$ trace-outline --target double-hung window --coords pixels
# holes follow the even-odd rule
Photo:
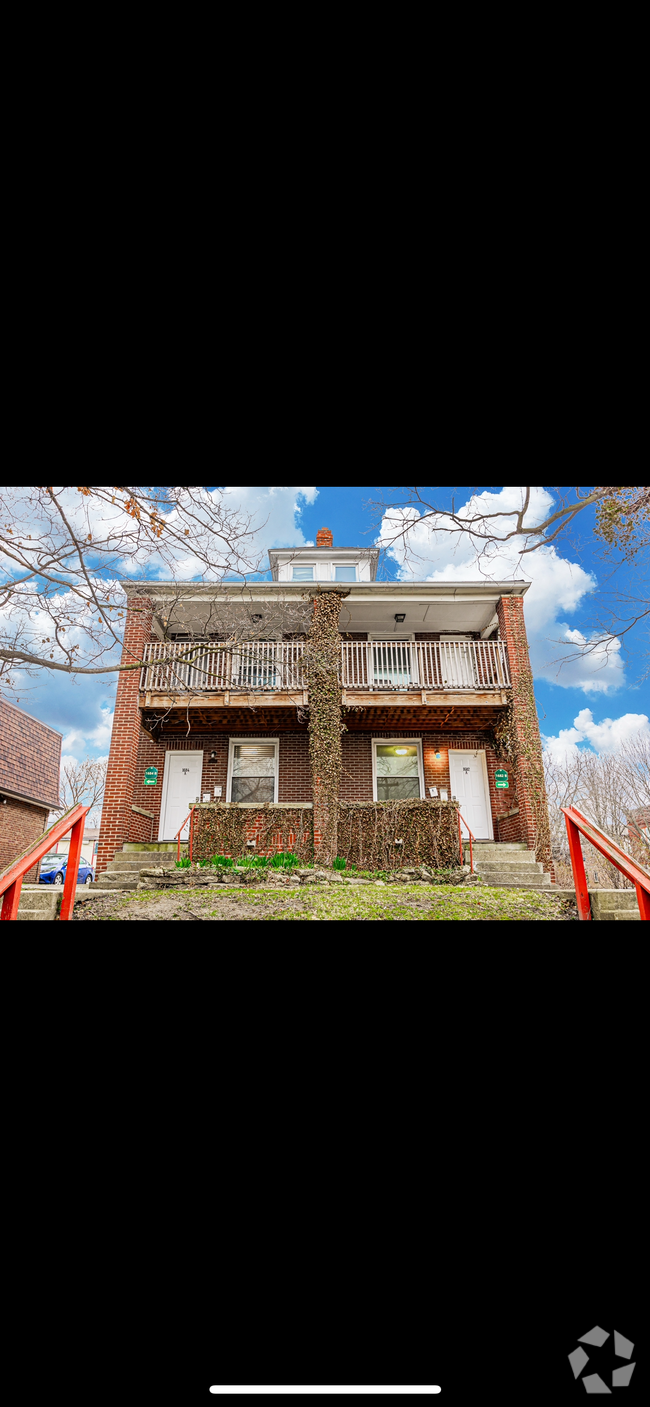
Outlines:
[[[294,566],[292,570],[292,577],[293,581],[297,581],[310,582],[314,580],[314,570],[313,566]]]
[[[232,739],[230,743],[228,800],[235,802],[245,802],[261,804],[277,802],[278,762],[278,739],[264,739],[248,742]]]
[[[356,581],[356,566],[352,565],[353,566],[335,566],[335,582],[352,582]]]

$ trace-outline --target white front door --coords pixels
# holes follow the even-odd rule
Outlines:
[[[188,815],[191,804],[201,793],[203,758],[203,751],[167,751],[165,765],[159,835],[159,840],[169,840],[175,837],[182,823]],[[189,832],[189,820],[181,835],[181,839],[187,839]]]
[[[456,797],[460,804],[461,815],[477,839],[493,839],[493,832],[485,755],[483,751],[462,751],[449,749],[449,758],[451,795]],[[460,826],[463,839],[468,839],[466,827]]]

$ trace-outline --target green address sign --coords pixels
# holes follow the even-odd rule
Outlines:
[[[158,768],[152,766],[145,769],[144,778],[144,785],[149,786],[156,785],[158,778]]]
[[[495,772],[495,785],[497,789],[508,789],[509,787],[508,772],[504,769],[497,769]]]

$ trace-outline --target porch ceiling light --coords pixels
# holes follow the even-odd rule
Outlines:
[[[394,619],[396,623],[403,623],[405,619],[405,612],[400,614],[395,614]]]

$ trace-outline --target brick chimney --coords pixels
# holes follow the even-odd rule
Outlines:
[[[333,536],[331,531],[329,528],[323,527],[317,532],[316,541],[316,547],[333,547]]]

